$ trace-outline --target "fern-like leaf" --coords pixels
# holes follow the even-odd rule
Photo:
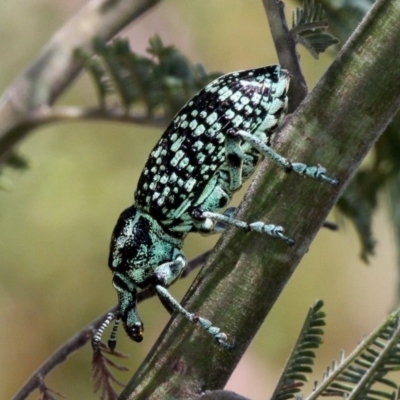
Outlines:
[[[129,109],[130,104],[138,99],[138,91],[136,87],[133,83],[130,76],[129,71],[121,60],[124,58],[129,50],[129,46],[125,46],[125,41],[121,40],[117,40],[111,45],[107,46],[103,41],[96,39],[94,44],[94,48],[97,55],[101,57],[106,69],[109,79],[112,83],[112,85],[120,99],[126,111]]]
[[[157,35],[149,40],[148,53],[150,57],[139,55],[131,51],[127,40],[118,38],[108,45],[99,39],[95,39],[94,46],[95,54],[90,55],[80,50],[76,51],[77,56],[83,63],[84,67],[94,79],[101,106],[107,108],[106,100],[110,94],[115,94],[127,113],[132,105],[144,105],[148,118],[152,116],[156,109],[162,108],[166,117],[170,118],[183,106],[185,102],[204,86],[217,77],[220,73],[207,74],[202,66],[190,63],[174,46],[165,46]]]
[[[114,384],[123,387],[126,386],[114,376],[109,367],[111,367],[120,371],[129,371],[127,367],[117,364],[108,358],[105,354],[122,358],[127,358],[125,354],[115,351],[111,352],[105,345],[101,344],[97,350],[93,352],[92,366],[94,386],[94,392],[100,392],[100,400],[117,400],[119,395],[113,387]]]
[[[106,104],[106,96],[112,92],[112,87],[109,80],[107,76],[106,70],[98,57],[94,57],[80,49],[76,49],[74,54],[76,58],[82,62],[84,68],[89,74],[96,88],[98,98],[101,108],[105,108]]]
[[[400,310],[391,315],[380,327],[367,338],[346,358],[342,355],[341,360],[337,363],[335,362],[326,372],[321,383],[316,385],[314,391],[306,400],[312,400],[316,399],[320,396],[341,396],[349,400],[364,399],[362,400],[396,399],[399,389],[398,385],[394,382],[386,377],[387,374],[400,369],[400,331],[399,316]]]
[[[155,108],[162,103],[162,98],[160,90],[154,83],[154,70],[155,68],[154,61],[148,58],[135,54],[130,50],[128,41],[120,39],[114,45],[119,48],[118,55],[121,63],[125,68],[130,81],[134,88],[135,96],[132,102],[140,99],[146,107],[147,115],[151,116]]]
[[[297,7],[293,12],[293,19],[291,32],[297,43],[300,43],[307,48],[314,58],[318,59],[320,53],[324,52],[328,47],[339,42],[337,38],[326,32],[328,28],[328,22],[326,18],[325,13],[320,4],[316,4],[314,0],[304,0],[303,9]]]
[[[282,400],[291,399],[295,397],[296,393],[299,393],[300,389],[304,382],[308,381],[307,374],[312,373],[312,366],[314,363],[315,355],[314,350],[317,349],[322,342],[322,336],[324,332],[322,328],[325,324],[325,314],[322,310],[323,305],[323,301],[319,300],[311,307],[294,348],[285,367],[274,393],[272,397],[273,400]],[[296,397],[298,400],[302,397]]]
[[[361,257],[364,262],[368,263],[370,257],[374,252],[376,242],[372,233],[372,223],[373,213],[377,206],[378,202],[378,194],[383,185],[387,182],[387,178],[380,171],[376,170],[372,173],[372,168],[358,171],[355,177],[349,185],[339,200],[337,206],[340,212],[351,220],[355,226],[361,242]]]

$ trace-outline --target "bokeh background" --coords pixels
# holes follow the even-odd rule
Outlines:
[[[30,170],[24,173],[7,171],[5,176],[10,182],[10,189],[0,193],[0,399],[10,399],[39,365],[73,334],[117,302],[107,265],[108,248],[111,231],[120,212],[131,204],[137,179],[149,153],[161,134],[161,130],[106,122],[69,122],[39,128],[20,145],[20,152],[30,160]],[[321,231],[233,375],[227,387],[255,400],[268,399],[309,307],[317,299],[324,299],[327,316],[325,343],[318,352],[317,372],[311,380],[320,379],[322,371],[342,350],[351,351],[362,337],[376,327],[394,306],[396,281],[394,243],[388,216],[382,207],[374,220],[375,235],[378,240],[376,255],[366,267],[358,257],[360,246],[353,227],[332,213],[331,220],[340,222],[340,232]],[[193,61],[203,63],[209,71],[234,71],[277,62],[261,0],[167,0],[124,31],[135,51],[144,53],[150,36],[158,33],[166,44],[174,44]],[[2,91],[34,58],[53,33],[82,7],[85,0],[55,2],[51,0],[14,0],[0,2],[0,87]],[[46,379],[48,386],[72,399],[97,399],[92,392],[90,364],[92,351],[88,346],[74,355]],[[123,363],[134,372],[170,318],[156,298],[140,304],[140,313],[145,323],[145,340],[140,344],[129,341],[121,331],[119,337],[119,349],[131,357]],[[58,104],[95,105],[95,93],[88,78],[82,75],[60,100]],[[310,88],[314,85],[332,60],[332,55],[324,54],[318,62],[301,49],[301,62]],[[191,258],[212,247],[216,239],[191,235],[185,246],[185,253]],[[172,286],[172,294],[181,299],[194,275]],[[125,382],[129,379],[129,373],[118,375]],[[286,1],[288,17],[293,5]],[[37,399],[37,391],[29,399]]]

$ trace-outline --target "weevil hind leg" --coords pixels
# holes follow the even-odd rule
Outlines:
[[[327,176],[325,167],[319,166],[308,166],[302,163],[293,163],[276,152],[265,143],[254,135],[242,130],[239,130],[234,132],[230,132],[230,136],[237,136],[259,151],[264,157],[267,157],[279,166],[289,172],[293,171],[300,175],[309,177],[313,179],[325,181],[334,186],[338,184],[338,181]]]

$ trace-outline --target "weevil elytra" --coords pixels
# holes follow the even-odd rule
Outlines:
[[[110,247],[109,266],[113,274],[113,285],[118,295],[118,313],[109,315],[93,338],[93,348],[98,348],[104,330],[112,320],[116,320],[108,345],[111,349],[115,349],[117,328],[120,319],[128,336],[139,343],[143,337],[143,324],[137,311],[136,296],[139,291],[150,286],[154,289],[164,306],[170,313],[177,311],[190,321],[198,324],[210,334],[223,346],[230,347],[227,336],[209,321],[186,310],[172,297],[167,288],[178,279],[185,267],[186,261],[182,249],[185,237],[191,232],[209,234],[220,232],[228,224],[247,231],[252,230],[266,234],[292,244],[293,240],[285,236],[283,227],[258,221],[250,223],[235,219],[231,208],[221,212],[229,203],[233,195],[252,174],[261,159],[267,157],[283,169],[335,185],[336,181],[328,177],[323,167],[291,162],[272,150],[269,140],[286,114],[289,73],[276,64],[260,68],[231,73],[216,79],[196,94],[177,114],[165,131],[151,153],[140,177],[136,191],[134,204],[121,213],[113,233]]]

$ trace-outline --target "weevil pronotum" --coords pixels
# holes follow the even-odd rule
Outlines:
[[[276,64],[260,68],[227,74],[213,81],[195,95],[178,113],[169,125],[150,155],[139,180],[135,195],[135,204],[123,211],[113,232],[110,247],[109,266],[113,274],[113,285],[117,292],[119,304],[117,313],[109,315],[93,338],[93,349],[98,348],[103,331],[114,318],[115,324],[108,344],[111,349],[115,348],[118,323],[121,319],[126,332],[131,339],[140,343],[143,337],[143,324],[137,312],[136,297],[139,291],[150,286],[154,289],[164,306],[170,313],[177,311],[193,323],[197,323],[223,346],[230,348],[227,335],[209,321],[186,310],[172,297],[167,288],[178,279],[185,267],[186,260],[182,248],[185,237],[191,232],[206,234],[220,232],[229,225],[248,231],[258,231],[293,244],[293,240],[284,235],[283,227],[258,221],[249,223],[233,218],[232,207],[220,213],[229,203],[233,195],[252,174],[261,158],[268,157],[276,164],[287,171],[293,171],[300,175],[325,181],[333,185],[338,182],[328,177],[323,167],[290,162],[270,148],[270,138],[286,114],[289,73]]]

